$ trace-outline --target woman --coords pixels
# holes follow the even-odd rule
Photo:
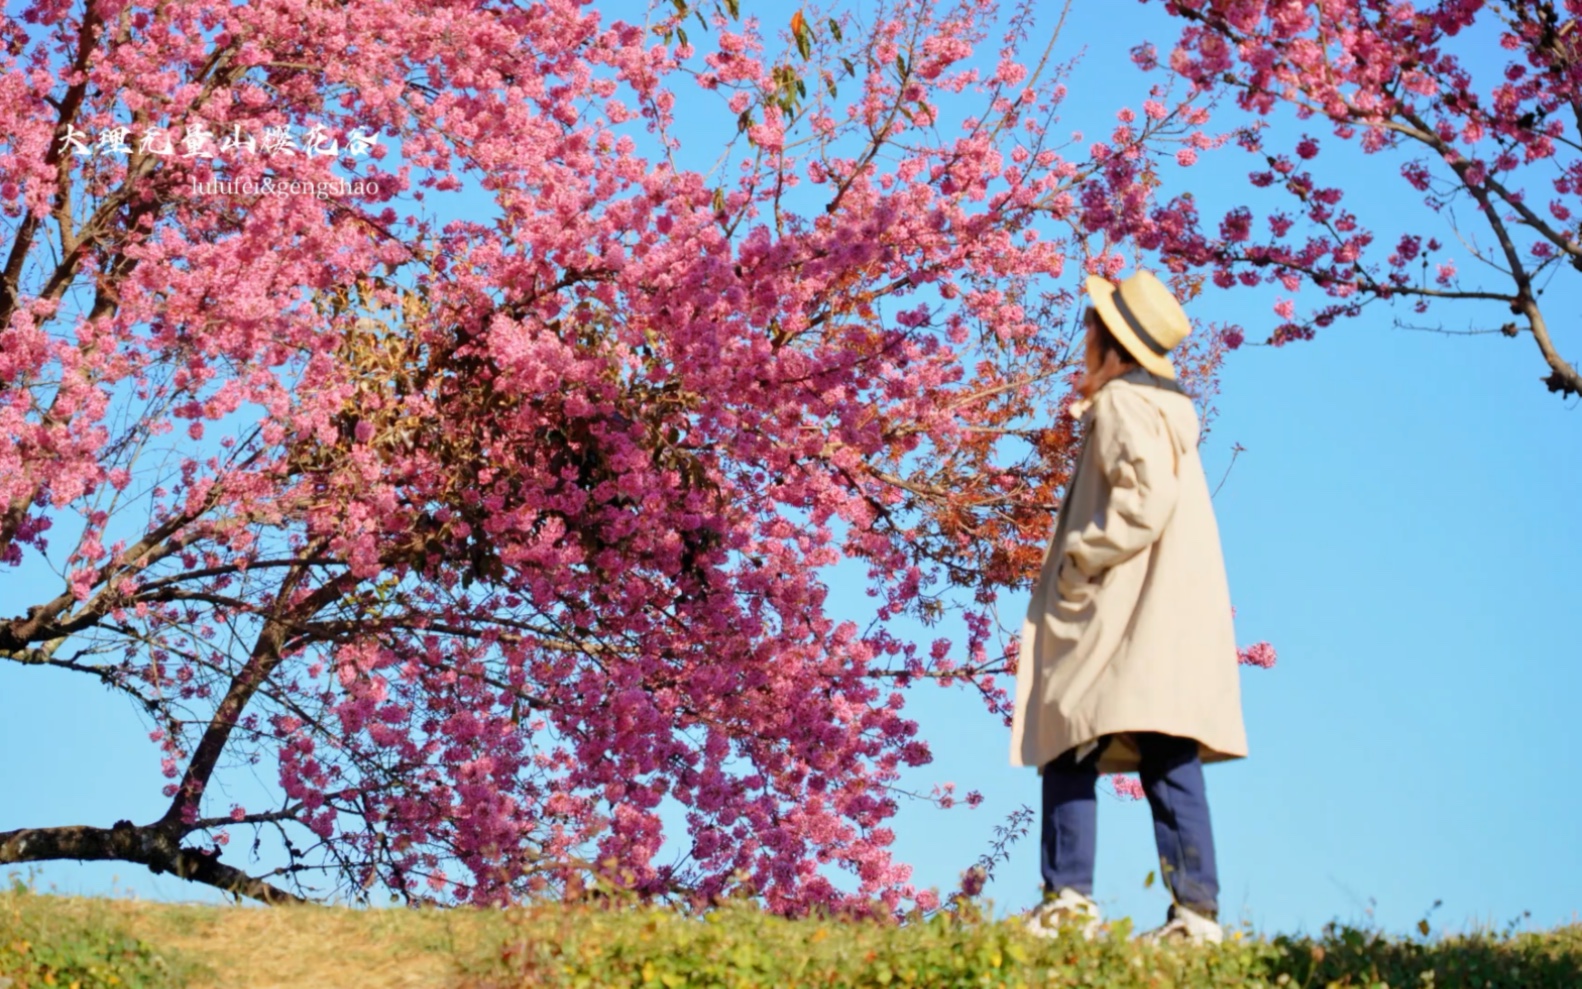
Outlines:
[[[1207,482],[1197,451],[1200,424],[1193,403],[1178,387],[1167,353],[1191,332],[1186,315],[1164,284],[1145,270],[1117,283],[1088,278],[1086,375],[1071,413],[1083,422],[1086,439],[1062,503],[1023,628],[1011,749],[1012,764],[1041,767],[1043,798],[1041,869],[1046,893],[1027,923],[1038,934],[1052,934],[1061,923],[1076,922],[1090,938],[1100,926],[1092,895],[1096,828],[1095,784],[1100,773],[1138,772],[1152,812],[1163,875],[1173,898],[1167,923],[1144,937],[1219,942],[1224,934],[1217,920],[1218,878],[1201,765],[1246,756],[1237,659],[1227,581]]]

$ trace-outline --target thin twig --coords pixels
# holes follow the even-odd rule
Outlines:
[[[1233,445],[1232,452],[1232,459],[1226,470],[1224,475],[1212,494],[1211,498],[1216,497],[1226,482],[1240,453],[1246,449],[1238,443]]]

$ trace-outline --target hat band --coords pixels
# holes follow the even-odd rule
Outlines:
[[[1159,356],[1164,356],[1170,348],[1162,345],[1146,330],[1141,322],[1127,304],[1122,293],[1118,290],[1111,294],[1111,298],[1117,310],[1130,328],[1138,338],[1150,351]]]

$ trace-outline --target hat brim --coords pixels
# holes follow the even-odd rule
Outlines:
[[[1143,368],[1156,375],[1172,380],[1176,379],[1176,371],[1168,356],[1156,354],[1144,345],[1122,316],[1112,299],[1118,287],[1107,279],[1094,275],[1086,278],[1085,287],[1093,307],[1113,336]]]

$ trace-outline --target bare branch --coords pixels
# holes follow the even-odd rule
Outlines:
[[[137,826],[123,819],[109,829],[85,826],[66,826],[23,829],[0,833],[0,864],[70,859],[93,861],[125,861],[143,864],[156,874],[167,873],[270,904],[307,902],[301,898],[220,861],[218,855],[180,845],[180,834],[162,824]]]

